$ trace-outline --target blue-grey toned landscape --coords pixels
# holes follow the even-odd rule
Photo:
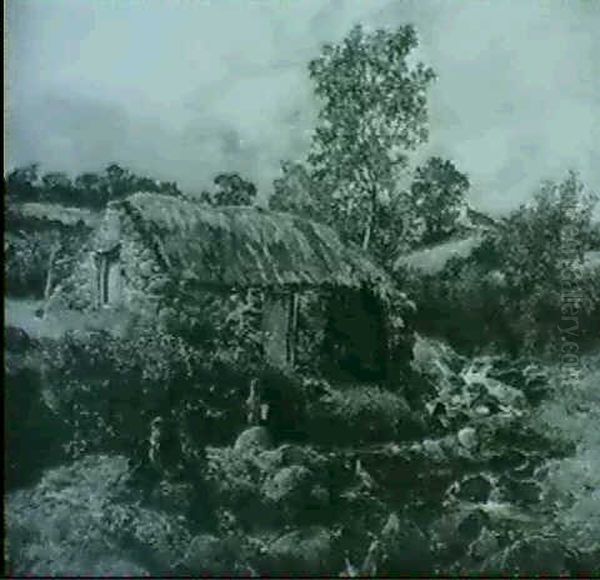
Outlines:
[[[5,7],[5,272],[5,576],[10,577],[365,577],[532,576],[588,578],[600,574],[600,202],[598,73],[600,5],[590,0],[554,1],[329,0],[325,1],[11,0]]]

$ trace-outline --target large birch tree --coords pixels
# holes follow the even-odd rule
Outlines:
[[[314,181],[318,186],[317,209],[322,218],[336,228],[345,240],[360,244],[366,250],[370,250],[377,235],[377,217],[395,193],[399,178],[407,166],[409,152],[427,139],[427,112],[426,91],[435,75],[431,69],[419,62],[411,64],[412,51],[419,45],[414,27],[406,25],[394,31],[378,30],[368,34],[358,25],[338,44],[324,46],[319,57],[310,62],[309,69],[321,107],[308,159]]]

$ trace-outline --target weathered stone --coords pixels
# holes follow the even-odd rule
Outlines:
[[[473,541],[469,547],[469,554],[475,561],[483,561],[497,551],[499,547],[499,543],[495,534],[486,527],[483,527],[478,537]]]
[[[439,441],[434,440],[430,439],[425,439],[423,442],[423,449],[427,457],[432,460],[436,462],[443,462],[448,459]]]
[[[558,541],[552,539],[540,537],[533,537],[517,541],[498,553],[487,559],[482,566],[482,571],[489,573],[506,573],[541,574],[552,576],[563,574],[567,571],[564,550]]]
[[[471,512],[462,519],[457,527],[457,531],[461,538],[467,541],[472,541],[479,536],[482,530],[489,519],[486,513],[480,510],[476,510]]]
[[[473,502],[486,502],[492,490],[492,484],[488,478],[483,475],[479,474],[474,476],[470,476],[462,480],[459,485],[456,494],[456,496],[460,499]]]
[[[281,573],[290,574],[323,574],[334,572],[331,568],[332,545],[331,535],[325,528],[317,527],[313,527],[306,529],[289,532],[276,540],[267,548],[268,556],[268,566],[267,570],[269,574],[277,574]]]
[[[266,428],[260,426],[256,426],[245,430],[238,437],[234,445],[234,450],[238,452],[249,453],[254,453],[272,448],[272,440]]]
[[[408,571],[415,572],[422,572],[429,571],[432,566],[432,556],[428,539],[419,527],[411,519],[399,518],[395,514],[391,514],[381,532],[381,544],[383,556],[377,571],[386,575],[391,575]]]
[[[23,330],[19,328],[11,326],[7,326],[5,329],[5,347],[8,352],[21,353],[25,352],[30,348],[32,341],[28,334]]]
[[[195,574],[216,574],[231,573],[234,567],[236,555],[228,541],[221,539],[209,534],[203,534],[193,538],[182,563],[186,569]]]
[[[476,430],[472,427],[465,427],[458,432],[457,437],[460,444],[464,447],[469,450],[473,450],[477,446],[478,440]]]
[[[304,466],[293,465],[279,470],[275,475],[267,479],[262,488],[263,494],[270,500],[274,502],[290,502],[301,498],[306,493],[310,493],[310,485],[312,478],[312,472]]]
[[[505,477],[501,483],[504,494],[507,500],[522,505],[529,505],[537,502],[540,500],[541,490],[540,484],[532,479],[520,479],[509,477]]]

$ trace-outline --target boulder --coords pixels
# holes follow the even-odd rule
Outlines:
[[[304,466],[295,465],[283,468],[266,480],[263,486],[262,491],[266,498],[276,503],[302,502],[311,491],[311,485],[313,478],[312,472]]]
[[[234,448],[235,452],[248,453],[256,453],[273,448],[272,447],[272,440],[266,428],[261,426],[255,426],[247,429],[242,432],[235,441]]]
[[[304,529],[291,531],[280,537],[268,546],[264,574],[307,575],[324,574],[336,572],[335,565],[332,561],[332,538],[330,533],[327,529],[320,527],[311,527]]]
[[[20,353],[24,353],[31,347],[32,341],[28,334],[23,329],[12,326],[7,326],[5,329],[5,347],[7,352]]]
[[[400,518],[392,512],[383,528],[380,537],[381,541],[382,555],[376,571],[387,576],[402,573],[423,573],[431,570],[432,564],[432,557],[429,540],[420,528],[412,520],[405,518]]]
[[[516,478],[507,476],[501,479],[501,483],[503,494],[506,500],[521,506],[528,506],[536,503],[540,501],[542,490],[540,483],[531,478]]]
[[[234,545],[233,541],[229,539],[222,539],[210,534],[202,534],[193,538],[182,562],[183,568],[193,574],[232,574],[236,566],[237,560],[236,556],[239,551],[239,546]]]
[[[564,550],[560,543],[556,540],[539,536],[529,538],[519,540],[487,559],[482,566],[482,572],[497,574],[519,574],[555,576],[567,573],[567,567]]]
[[[484,561],[499,550],[499,543],[498,539],[494,533],[484,526],[481,530],[479,535],[470,545],[468,551],[468,555],[476,562]]]
[[[478,443],[478,439],[476,430],[472,427],[464,427],[458,432],[457,437],[459,443],[467,450],[471,451],[475,449]]]
[[[471,502],[483,503],[487,501],[492,491],[493,485],[487,477],[481,474],[465,477],[458,485],[455,495],[458,499]]]

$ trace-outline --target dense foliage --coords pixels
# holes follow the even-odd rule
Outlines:
[[[409,153],[426,140],[428,132],[426,92],[435,75],[432,70],[421,63],[409,65],[410,59],[419,42],[411,25],[392,31],[379,30],[368,34],[358,25],[338,45],[324,45],[320,56],[309,63],[309,70],[320,105],[319,119],[306,160],[302,162],[284,162],[269,202],[271,209],[296,213],[331,225],[344,240],[361,245],[380,264],[390,270],[398,256],[409,249],[445,238],[455,232],[469,185],[468,178],[449,161],[434,157],[416,169],[408,191],[401,184],[401,179],[409,176]]]
[[[385,323],[384,350],[369,350],[370,363],[385,351],[384,373],[361,374],[350,362],[339,375],[327,371],[336,354],[354,363],[356,343],[374,342],[380,336],[360,321],[353,308],[341,309],[337,326],[327,304],[357,305],[335,286],[300,293],[294,368],[284,371],[266,366],[262,320],[266,291],[246,286],[227,293],[203,293],[170,279],[157,318],[131,317],[117,332],[78,330],[38,340],[13,327],[6,330],[7,512],[6,575],[297,576],[383,577],[404,574],[539,574],[590,577],[600,569],[600,398],[600,359],[589,352],[597,340],[600,315],[600,267],[587,264],[586,252],[600,249],[599,229],[591,227],[594,200],[574,173],[560,183],[545,183],[532,202],[486,230],[471,255],[451,258],[437,274],[399,267],[395,283],[416,301],[397,291],[370,305],[368,324]],[[402,252],[444,240],[458,232],[470,180],[449,161],[433,157],[415,171],[411,185],[403,192],[397,181],[408,165],[408,153],[427,137],[425,92],[434,74],[422,65],[408,66],[417,42],[413,27],[366,33],[359,26],[337,45],[327,45],[309,67],[322,108],[307,161],[283,164],[270,207],[330,223],[348,243],[358,243],[391,272]],[[69,225],[11,217],[7,269],[11,291],[44,296],[71,265],[88,232],[80,212]],[[86,173],[73,180],[60,173],[39,174],[36,165],[13,170],[4,180],[9,202],[54,202],[96,210],[137,190],[180,195],[176,186],[138,177],[114,164],[99,174]],[[221,173],[201,200],[212,205],[252,206],[257,188],[235,173]]]
[[[377,227],[374,221],[377,207],[394,192],[396,180],[407,162],[406,151],[413,149],[427,137],[425,90],[434,77],[432,70],[420,63],[410,68],[407,57],[417,45],[416,31],[409,25],[391,32],[378,30],[370,34],[358,26],[338,45],[325,45],[320,56],[309,64],[310,75],[315,84],[315,91],[322,104],[309,158],[320,187],[319,203],[329,222],[336,226],[345,239],[359,243],[367,250]]]
[[[287,571],[336,574],[356,570],[365,575],[389,574],[402,570],[425,572],[470,570],[488,573],[540,570],[555,574],[587,570],[597,551],[594,473],[587,473],[584,463],[593,459],[596,434],[585,428],[583,411],[572,412],[594,383],[593,374],[577,393],[567,395],[554,369],[531,360],[512,361],[501,357],[465,358],[440,342],[420,337],[415,346],[413,384],[420,383],[409,409],[400,397],[387,391],[357,386],[344,393],[321,381],[294,386],[282,376],[269,378],[273,386],[286,386],[280,393],[302,390],[308,404],[304,440],[276,439],[269,424],[244,430],[243,406],[247,380],[221,369],[212,375],[177,339],[140,333],[134,344],[104,335],[72,336],[49,353],[39,409],[63,423],[64,461],[73,458],[73,464],[47,471],[35,486],[9,495],[9,557],[13,572],[72,573],[144,570],[151,574],[271,574]],[[574,495],[569,489],[569,476],[585,477],[587,487]],[[406,431],[401,424],[416,413],[425,431]],[[550,432],[558,414],[572,415],[560,433]]]
[[[213,192],[204,191],[201,195],[201,200],[206,203],[216,206],[246,206],[254,204],[257,193],[256,187],[253,183],[242,178],[236,173],[223,173],[216,176],[213,181],[215,187]]]
[[[442,271],[431,274],[403,270],[399,272],[399,282],[412,294],[420,297],[417,325],[423,330],[446,336],[462,347],[474,348],[493,343],[514,353],[524,348],[556,347],[562,338],[580,344],[592,342],[598,338],[598,321],[600,317],[600,268],[585,263],[585,252],[595,249],[591,216],[595,199],[572,172],[561,183],[545,183],[531,203],[516,210],[505,219],[498,228],[488,231],[480,244],[468,258],[452,258]]]
[[[5,221],[7,228],[5,236],[5,270],[7,294],[18,297],[33,297],[47,299],[58,283],[66,278],[73,270],[77,261],[86,249],[91,229],[82,222],[69,226],[56,222],[17,217],[9,211]]]
[[[424,223],[423,244],[430,244],[438,242],[447,238],[454,233],[460,215],[466,204],[466,194],[469,187],[469,181],[467,176],[456,169],[452,162],[436,157],[432,157],[424,164],[416,169],[414,178],[411,184],[410,191],[411,204],[422,218]]]
[[[38,164],[15,168],[5,176],[5,193],[10,203],[29,202],[45,202],[100,210],[104,208],[109,201],[121,199],[139,191],[145,191],[178,196],[181,192],[175,183],[159,181],[145,176],[140,176],[114,162],[100,172],[85,172],[73,178],[62,172],[49,172],[41,175]]]

